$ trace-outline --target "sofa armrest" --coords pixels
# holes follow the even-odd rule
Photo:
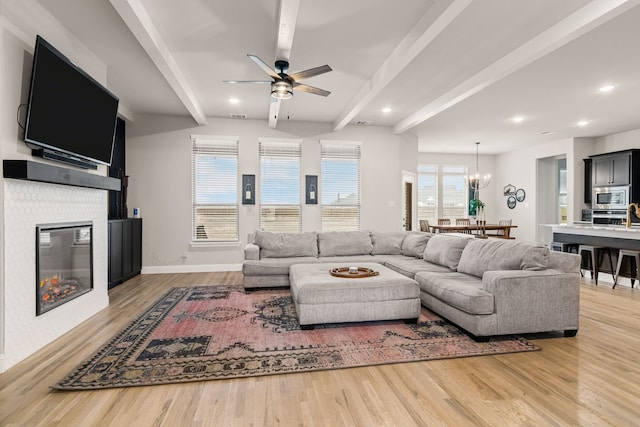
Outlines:
[[[527,330],[540,332],[558,329],[578,329],[580,288],[580,273],[566,273],[556,270],[548,269],[540,271],[512,270],[498,271],[489,271],[484,273],[482,283],[483,290],[492,293],[494,297],[495,311],[498,315],[502,329],[517,329],[525,325],[530,325]]]
[[[252,243],[248,243],[244,248],[244,260],[259,260],[260,258],[260,247]]]

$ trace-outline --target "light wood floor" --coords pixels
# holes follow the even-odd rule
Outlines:
[[[612,290],[610,284],[594,285],[584,279],[581,288],[581,326],[576,338],[541,336],[528,337],[544,349],[539,352],[399,364],[350,369],[171,385],[74,392],[51,391],[49,387],[95,350],[170,287],[212,284],[241,284],[241,273],[200,273],[139,276],[110,291],[110,306],[39,352],[0,376],[0,426],[166,426],[287,425],[333,426],[344,425],[375,426],[386,425],[407,426],[420,425],[429,426],[594,425],[631,426],[640,424],[640,290],[622,286]]]

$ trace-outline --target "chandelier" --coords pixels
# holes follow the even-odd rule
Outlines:
[[[491,178],[491,174],[480,174],[479,169],[479,146],[480,142],[476,142],[476,171],[475,175],[465,176],[465,179],[469,188],[473,191],[473,199],[479,199],[479,190],[485,188],[490,184]]]

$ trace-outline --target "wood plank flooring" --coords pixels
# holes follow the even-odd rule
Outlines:
[[[630,426],[640,424],[640,332],[640,289],[619,286],[614,290],[606,282],[596,286],[584,278],[581,287],[581,326],[576,338],[564,338],[559,335],[539,335],[527,337],[544,349],[539,352],[399,364],[339,370],[169,385],[72,392],[53,391],[48,387],[61,378],[172,286],[192,286],[212,284],[241,284],[241,272],[224,273],[170,274],[138,276],[110,291],[110,306],[20,364],[0,375],[0,426],[250,426],[275,425],[342,426],[510,426],[514,425],[549,426],[593,425]]]

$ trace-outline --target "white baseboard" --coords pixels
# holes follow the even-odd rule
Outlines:
[[[4,354],[0,354],[0,373],[4,373],[5,372],[4,359]]]
[[[140,274],[159,274],[182,273],[212,272],[242,271],[242,264],[210,264],[206,265],[182,265],[160,266],[143,266]]]

